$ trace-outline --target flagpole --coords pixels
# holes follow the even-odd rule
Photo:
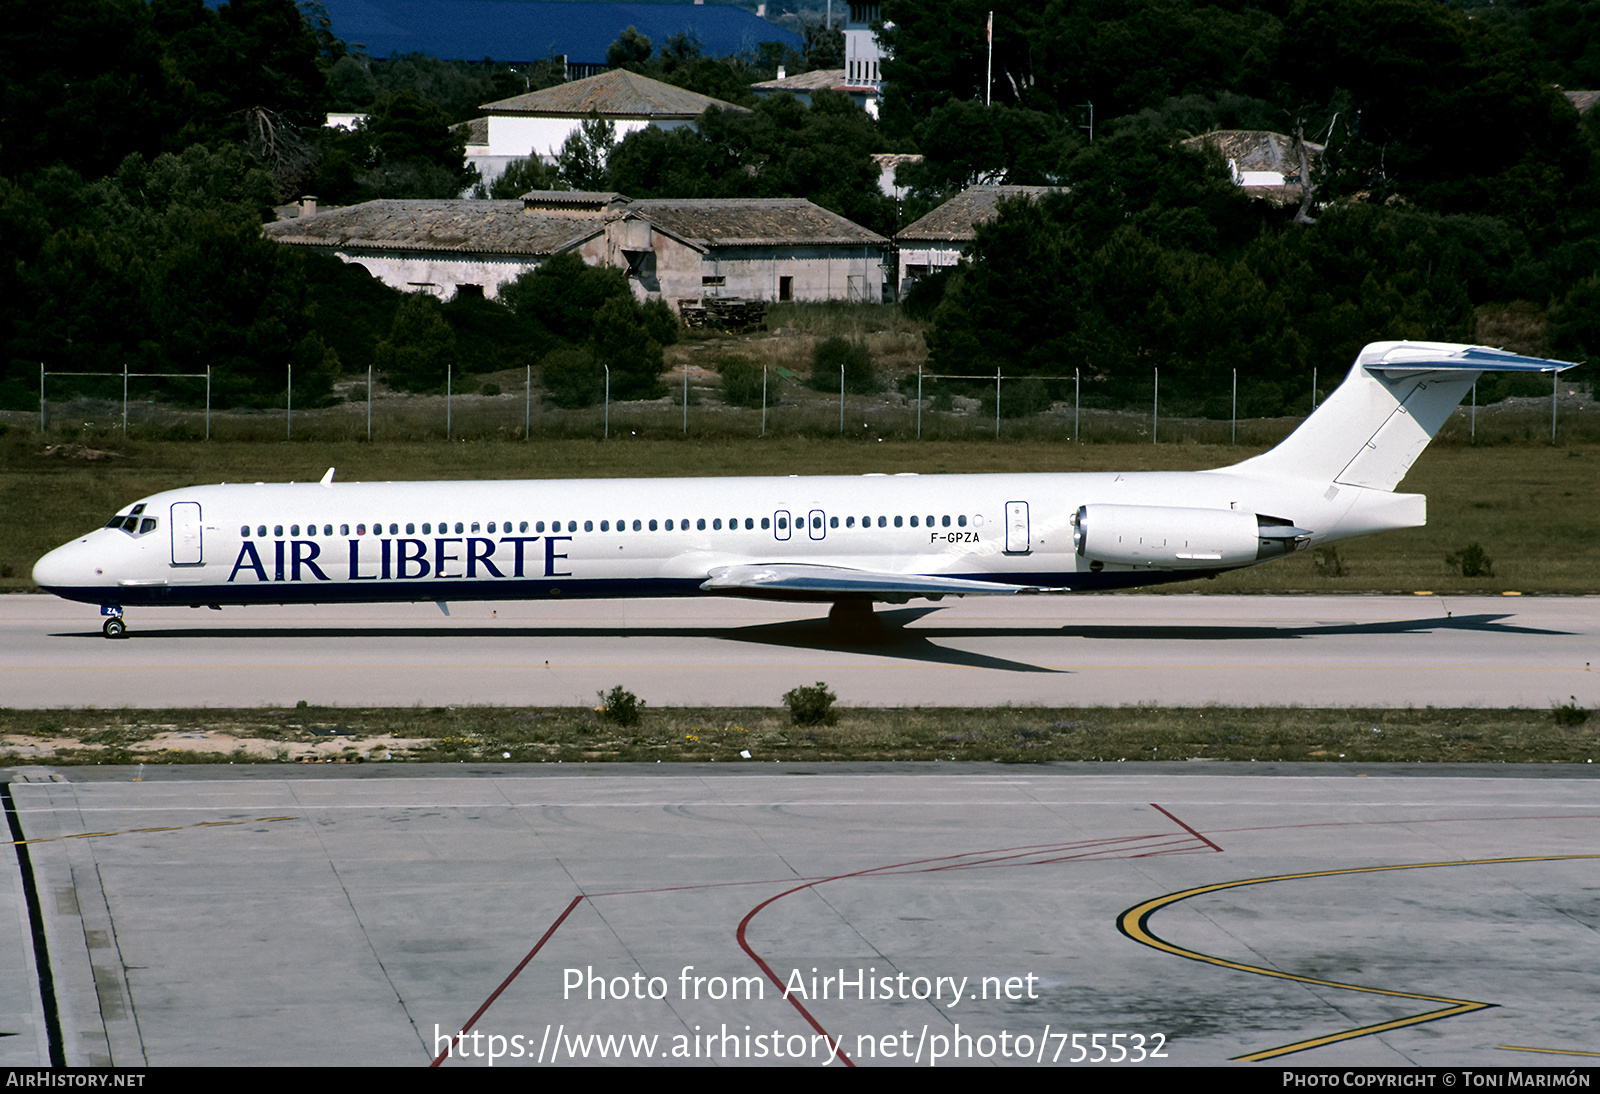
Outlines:
[[[987,34],[988,56],[986,74],[985,103],[986,107],[991,106],[992,74],[993,30],[993,12],[989,11],[988,15],[986,36]]]

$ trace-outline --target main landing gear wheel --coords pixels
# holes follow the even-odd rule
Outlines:
[[[106,620],[102,628],[104,636],[109,639],[120,639],[125,637],[127,628],[123,619],[114,617]]]

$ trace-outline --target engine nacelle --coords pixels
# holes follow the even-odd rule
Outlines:
[[[1281,518],[1228,509],[1102,504],[1080,506],[1074,520],[1076,554],[1093,562],[1153,568],[1210,570],[1245,565],[1300,549],[1308,544],[1310,533]]]

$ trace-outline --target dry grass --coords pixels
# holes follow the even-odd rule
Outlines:
[[[1016,763],[1155,760],[1306,761],[1352,764],[1412,762],[1589,763],[1600,750],[1596,721],[1575,710],[1314,710],[1302,708],[1138,708],[842,709],[835,725],[797,727],[784,711],[767,708],[647,708],[637,726],[621,727],[592,710],[565,708],[465,708],[100,711],[0,711],[0,766],[19,763],[394,762],[576,762],[967,761]]]

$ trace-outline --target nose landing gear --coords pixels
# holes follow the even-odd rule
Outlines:
[[[103,636],[108,639],[120,639],[126,636],[127,629],[121,607],[116,605],[106,605],[101,608],[102,615],[107,616],[102,628]]]

